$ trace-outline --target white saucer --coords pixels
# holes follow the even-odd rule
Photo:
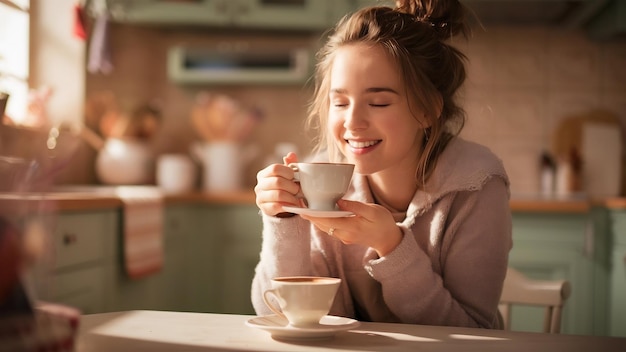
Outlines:
[[[252,327],[261,329],[270,332],[273,338],[282,339],[313,340],[320,339],[327,339],[335,336],[338,332],[357,328],[361,323],[356,320],[348,318],[328,315],[322,318],[318,326],[303,328],[288,326],[288,321],[283,317],[276,315],[269,315],[252,318],[246,321],[246,325]]]
[[[298,214],[306,215],[314,217],[322,217],[333,218],[354,216],[354,213],[347,211],[343,211],[337,210],[333,211],[319,210],[315,210],[306,208],[286,206],[283,206],[283,209],[287,212]]]

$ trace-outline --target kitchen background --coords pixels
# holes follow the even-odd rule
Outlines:
[[[292,143],[303,155],[310,149],[309,136],[302,129],[311,88],[303,81],[278,84],[276,75],[264,83],[212,84],[173,80],[168,67],[172,47],[248,49],[275,53],[305,47],[311,55],[320,44],[324,25],[316,24],[316,30],[293,30],[298,26],[315,23],[317,12],[300,11],[300,16],[276,16],[275,8],[289,3],[304,4],[318,10],[327,5],[336,19],[345,9],[340,4],[367,4],[373,0],[107,0],[119,4],[274,4],[266,13],[257,8],[241,19],[266,21],[253,27],[216,22],[214,26],[147,24],[125,22],[115,16],[107,23],[90,18],[85,40],[76,36],[76,0],[32,0],[30,10],[30,58],[27,81],[45,104],[31,104],[27,117],[39,117],[50,125],[72,125],[78,134],[83,124],[103,135],[102,122],[116,116],[148,116],[156,132],[148,138],[154,154],[188,153],[191,146],[202,138],[191,117],[200,92],[220,93],[245,107],[259,109],[261,117],[245,141],[257,154],[245,167],[245,191],[224,194],[196,193],[167,196],[163,211],[155,206],[150,214],[132,212],[147,202],[161,202],[161,194],[154,192],[133,197],[123,192],[82,194],[58,192],[59,215],[44,219],[55,222],[51,252],[59,258],[41,265],[51,280],[40,280],[42,297],[74,306],[87,313],[141,309],[241,313],[251,314],[250,285],[261,245],[259,216],[251,191],[256,174],[280,142]],[[476,28],[470,41],[453,40],[467,55],[469,77],[462,96],[469,117],[462,136],[487,145],[502,158],[511,177],[514,245],[508,264],[536,278],[570,280],[573,292],[564,311],[563,333],[626,336],[625,282],[626,225],[625,197],[589,201],[583,197],[552,202],[539,199],[541,153],[563,148],[564,142],[581,144],[581,120],[606,121],[602,125],[622,138],[626,121],[626,43],[624,35],[625,0],[464,0],[471,4],[488,3],[484,30]],[[64,184],[99,184],[95,166],[98,154],[90,138],[63,131],[58,135],[44,123],[43,128],[11,128],[0,124],[0,155],[15,153],[28,158],[46,150],[53,164],[61,167],[57,182]],[[622,143],[603,138],[584,146],[595,150],[594,159],[581,155],[588,166],[595,163],[594,176],[619,175],[624,154]],[[591,30],[574,16],[575,24],[561,22],[549,8],[578,5],[593,13],[596,6],[609,5],[608,33]],[[151,254],[150,270],[165,262],[160,271],[142,272],[149,277],[137,278],[136,261],[125,254],[148,237],[164,249]],[[0,49],[24,31],[7,32],[2,11],[8,0],[0,0]],[[145,236],[133,236],[142,216],[164,224]],[[519,324],[532,327],[535,316],[541,320],[542,311],[519,320]],[[123,175],[130,167],[117,163],[106,170]],[[10,200],[2,210],[9,214],[23,210]],[[40,201],[28,194],[29,206],[41,210]],[[108,24],[108,31],[95,32],[96,24]],[[196,13],[191,11],[177,21],[190,21]],[[0,191],[11,190],[11,183],[0,182]],[[283,30],[268,30],[269,26],[283,24]],[[160,12],[171,19],[178,11]],[[512,4],[532,10],[526,13]],[[202,74],[192,74],[190,78],[201,79]],[[505,4],[509,12],[494,5]],[[210,20],[223,21],[223,15]]]
[[[547,23],[518,25],[487,22],[484,29],[475,28],[473,37],[467,42],[456,38],[453,42],[467,54],[469,77],[462,96],[468,117],[462,136],[486,145],[502,158],[511,177],[513,194],[536,194],[540,188],[540,157],[543,150],[554,151],[557,129],[567,118],[603,115],[605,120],[617,121],[616,128],[623,130],[626,123],[626,41],[619,36],[597,39],[581,28],[569,28]],[[250,30],[180,26],[141,25],[110,21],[106,33],[112,68],[110,73],[89,73],[69,67],[67,62],[58,62],[61,71],[54,74],[69,76],[62,85],[54,86],[56,92],[51,99],[51,116],[57,120],[84,121],[90,128],[97,129],[98,125],[88,118],[90,102],[112,93],[121,112],[129,114],[144,106],[158,107],[160,114],[160,126],[150,142],[155,153],[187,153],[191,144],[201,138],[191,122],[191,109],[199,92],[205,91],[225,94],[246,106],[257,108],[262,112],[262,119],[246,142],[257,149],[257,157],[245,165],[245,185],[250,188],[254,185],[256,172],[265,165],[278,143],[290,142],[304,155],[310,148],[310,137],[303,130],[307,104],[312,92],[310,84],[182,84],[171,80],[166,73],[168,50],[179,45],[197,48],[213,48],[226,46],[261,47],[276,49],[306,48],[313,54],[322,41],[322,31],[292,31]],[[93,168],[96,151],[89,145],[83,142],[71,163],[59,178],[60,183],[84,184],[99,183]],[[40,51],[45,54],[50,34],[61,30],[52,26],[52,19],[36,15],[49,12],[51,4],[39,0],[34,17],[38,18]],[[61,107],[55,95],[61,96],[65,87],[83,91],[84,102],[79,103],[78,116],[70,116]],[[47,76],[53,75],[48,68],[55,55],[40,55],[33,64],[33,75],[40,85],[46,85]],[[83,42],[82,54],[69,57],[71,63],[84,65],[90,58],[89,46]],[[55,19],[71,21],[69,10],[64,19],[55,14]]]

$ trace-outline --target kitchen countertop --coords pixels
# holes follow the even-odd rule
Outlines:
[[[14,210],[14,201],[20,201],[23,207],[36,207],[40,210],[45,209],[61,210],[65,211],[99,209],[121,208],[123,204],[122,200],[112,192],[60,192],[46,192],[21,194],[17,193],[0,193],[0,210]],[[626,197],[614,197],[603,199],[590,199],[579,196],[567,198],[551,198],[527,196],[517,196],[513,195],[509,203],[513,212],[576,213],[586,213],[594,206],[601,206],[613,209],[626,209]],[[202,204],[255,205],[255,195],[253,191],[239,191],[237,192],[214,193],[194,192],[179,194],[164,194],[164,200],[166,204],[190,204],[197,203]],[[42,207],[42,203],[47,205]]]

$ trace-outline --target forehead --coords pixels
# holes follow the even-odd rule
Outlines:
[[[360,43],[346,45],[337,49],[333,62],[331,70],[331,89],[365,89],[373,87],[392,87],[396,89],[401,88],[402,84],[399,68],[389,54],[379,45],[369,45]]]

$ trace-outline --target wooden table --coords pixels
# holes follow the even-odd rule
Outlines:
[[[126,311],[82,316],[76,351],[186,351],[190,352],[205,351],[343,351],[481,351],[551,351],[626,351],[626,338],[567,335],[556,335],[536,333],[510,332],[480,329],[363,322],[358,328],[340,333],[330,339],[318,341],[290,341],[273,339],[267,331],[247,326],[245,322],[253,316],[220,314],[152,311]]]

